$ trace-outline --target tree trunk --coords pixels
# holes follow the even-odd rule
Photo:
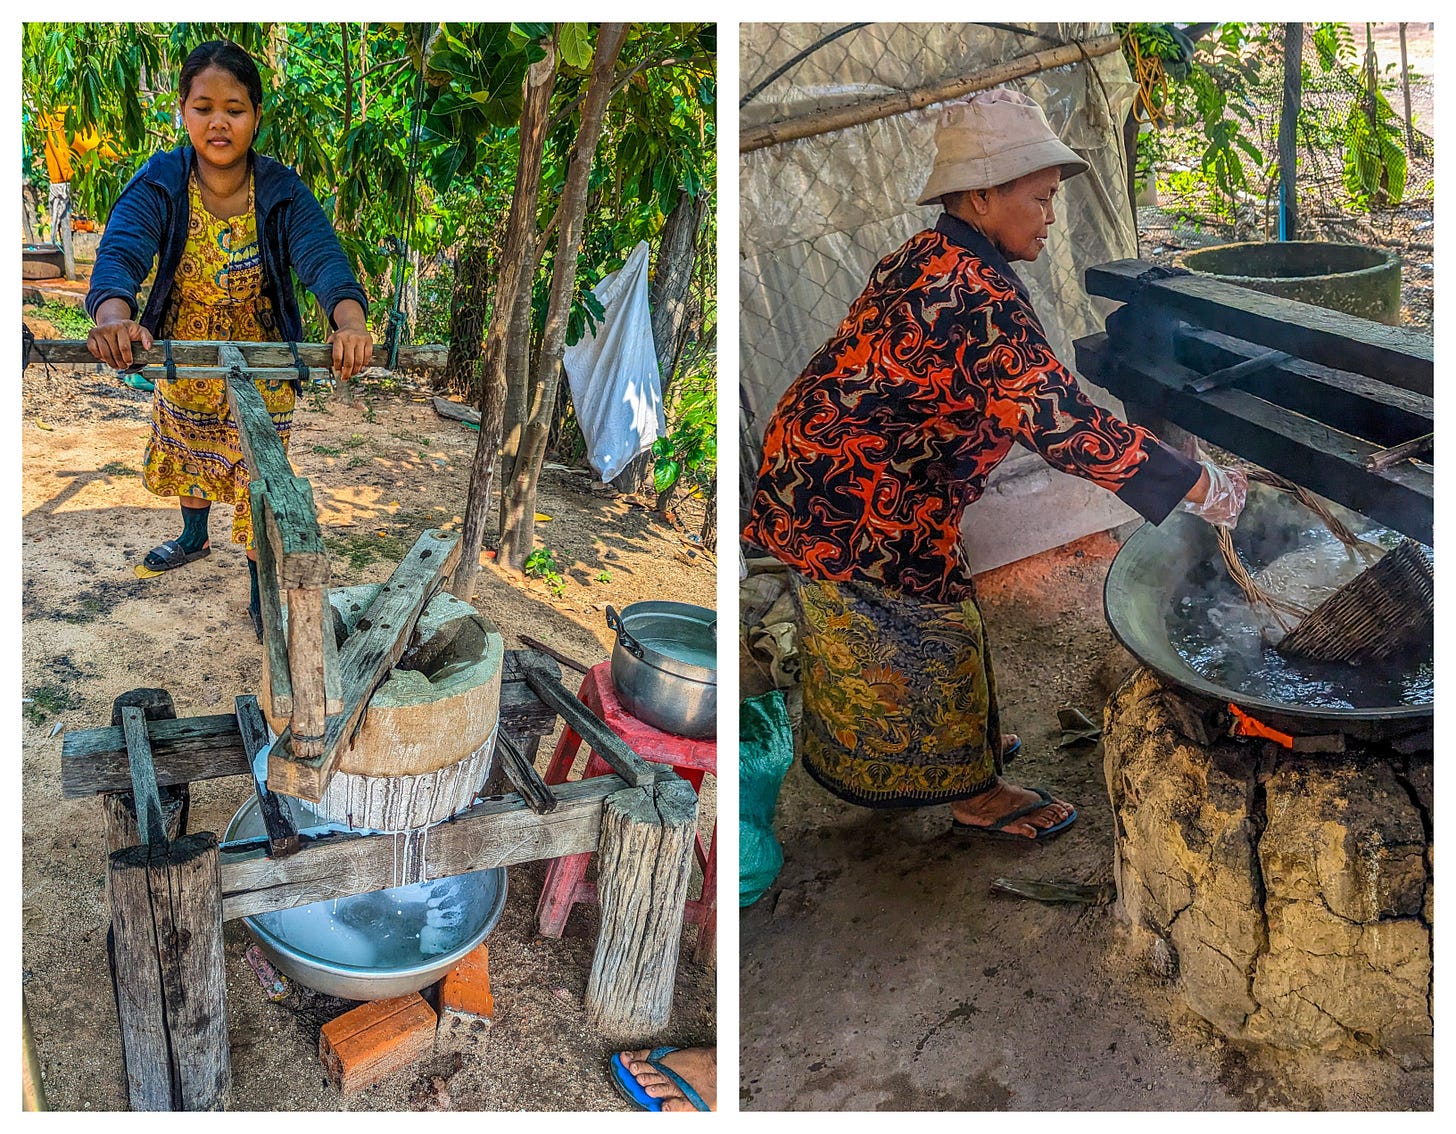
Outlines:
[[[483,347],[490,261],[488,246],[482,244],[469,247],[461,253],[457,261],[451,297],[450,339],[446,368],[432,378],[432,388],[448,390],[478,404],[480,391],[477,382],[477,367]]]
[[[530,363],[532,287],[528,286],[521,289],[506,348],[506,393],[501,461],[501,483],[506,484],[513,479],[525,424]],[[500,526],[503,531],[506,524],[507,493],[502,492],[500,504]],[[530,279],[534,281],[535,265],[540,263],[537,256],[532,262]]]
[[[469,602],[477,572],[489,508],[491,490],[501,436],[505,396],[505,348],[520,287],[530,287],[531,277],[522,271],[525,251],[533,240],[549,105],[555,77],[556,53],[554,40],[545,44],[545,58],[528,68],[520,126],[518,168],[495,296],[495,314],[487,336],[482,379],[480,432],[473,462],[462,535],[462,555],[447,589],[455,596]]]
[[[550,295],[530,400],[530,413],[513,477],[507,487],[510,495],[498,561],[515,570],[521,570],[534,541],[536,487],[559,385],[568,317],[574,286],[590,173],[613,80],[614,65],[630,25],[603,23],[599,28],[588,91],[582,109],[575,149],[558,210],[560,222]]]

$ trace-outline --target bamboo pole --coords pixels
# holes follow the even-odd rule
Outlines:
[[[1081,43],[1074,43],[1017,57],[972,75],[964,76],[744,130],[740,136],[740,153],[747,153],[793,140],[817,136],[924,107],[990,88],[1018,78],[1108,54],[1120,48],[1120,36],[1106,35]]]

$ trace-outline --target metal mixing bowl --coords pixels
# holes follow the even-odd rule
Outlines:
[[[244,925],[273,964],[287,976],[318,992],[351,1000],[381,1000],[419,991],[441,978],[488,936],[503,912],[507,891],[504,866],[408,886],[398,887],[242,918]],[[267,834],[253,796],[237,812],[226,831],[225,841],[242,840]],[[302,830],[311,825],[307,816],[294,817]]]

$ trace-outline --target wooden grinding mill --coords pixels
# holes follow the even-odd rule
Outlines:
[[[500,631],[471,605],[443,591],[427,602],[403,656],[373,691],[355,733],[341,740],[337,768],[319,800],[309,806],[322,820],[356,829],[389,832],[416,830],[444,820],[469,807],[492,771],[500,709],[504,644]],[[340,645],[355,631],[382,589],[379,584],[333,589],[327,595],[333,624],[324,626]],[[266,678],[260,703],[275,736],[288,726],[288,716],[275,712]]]

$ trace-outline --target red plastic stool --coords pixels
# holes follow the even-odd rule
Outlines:
[[[696,740],[661,731],[631,716],[619,701],[610,677],[610,662],[601,662],[584,675],[578,698],[643,759],[668,764],[700,793],[704,773],[716,774],[716,740]],[[555,858],[549,866],[537,910],[539,933],[557,939],[563,932],[572,907],[579,902],[596,902],[596,885],[584,879],[591,853]],[[716,821],[706,849],[700,835],[695,835],[695,856],[704,873],[701,897],[685,902],[684,920],[700,927],[694,958],[705,963],[714,958],[716,941]],[[569,725],[564,729],[544,778],[547,784],[560,784],[569,779],[582,739]],[[609,765],[592,750],[580,778],[590,778],[611,772]]]

